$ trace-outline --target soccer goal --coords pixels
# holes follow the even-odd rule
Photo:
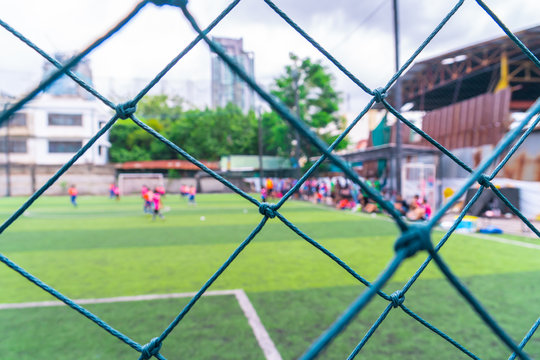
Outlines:
[[[163,174],[159,173],[123,173],[119,175],[118,181],[118,185],[120,194],[125,195],[140,193],[141,189],[143,185],[147,186],[150,189],[160,186],[164,187],[164,178]]]
[[[402,168],[402,190],[401,192],[404,199],[411,200],[416,194],[423,198],[430,205],[433,210],[436,208],[436,170],[434,164],[416,163],[406,163]]]

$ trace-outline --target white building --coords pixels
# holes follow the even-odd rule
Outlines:
[[[44,93],[27,104],[11,118],[8,124],[4,123],[0,129],[0,164],[6,163],[28,165],[60,165],[66,163],[82,146],[86,144],[111,117],[104,104],[96,100],[88,100],[78,96],[56,96]],[[108,149],[110,145],[107,132],[76,162],[80,165],[88,164],[97,165],[105,165],[108,160]],[[2,108],[6,103],[5,97],[0,104]],[[10,103],[16,101],[11,99]]]

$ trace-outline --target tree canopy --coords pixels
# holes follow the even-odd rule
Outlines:
[[[257,120],[253,112],[244,115],[239,108],[230,104],[224,108],[199,110],[195,109],[183,111],[181,100],[168,98],[164,95],[145,97],[138,106],[137,116],[148,125],[185,150],[196,158],[207,160],[216,160],[225,154],[257,154]],[[112,145],[109,153],[111,162],[120,162],[142,160],[176,159],[180,156],[175,152],[129,120],[118,121],[110,132],[109,138]]]
[[[223,108],[211,109],[185,109],[181,98],[170,98],[165,95],[145,96],[139,103],[136,114],[141,120],[198,159],[217,160],[223,155],[233,154],[254,155],[258,153],[258,121],[253,110],[246,115],[237,106],[230,104]],[[275,79],[271,92],[295,113],[315,132],[330,145],[344,125],[346,119],[338,114],[340,95],[334,88],[334,78],[323,65],[308,58],[301,59],[294,54],[290,54],[291,64],[284,67],[284,73]],[[111,130],[109,137],[111,144],[109,155],[111,162],[121,162],[143,160],[177,159],[179,155],[129,120],[119,120]],[[294,152],[295,133],[285,121],[275,112],[270,111],[260,114],[263,131],[263,150],[265,155],[279,155],[289,157],[311,156],[319,153],[308,143],[300,140],[301,153]],[[341,142],[340,149],[347,143]]]
[[[343,129],[346,119],[338,114],[339,106],[341,99],[340,93],[334,89],[334,76],[319,62],[314,62],[309,58],[301,58],[291,53],[290,56],[291,64],[285,66],[284,73],[275,79],[275,83],[272,89],[272,94],[278,98],[319,136],[329,144],[336,138],[336,133]],[[297,139],[293,130],[274,113],[263,114],[264,129],[268,132],[265,138],[268,150],[283,155],[289,155],[294,152],[293,145]],[[305,155],[310,156],[316,153],[310,144],[300,140],[301,152]],[[342,142],[338,148],[346,147],[346,142]],[[300,157],[303,154],[295,154]]]

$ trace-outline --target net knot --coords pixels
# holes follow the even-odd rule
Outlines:
[[[483,174],[478,178],[477,182],[482,186],[485,188],[486,188],[490,187],[491,183],[489,178],[485,175]]]
[[[117,115],[119,119],[126,119],[130,118],[132,114],[136,111],[136,104],[130,101],[128,101],[128,102],[120,104],[117,105],[115,109]]]
[[[162,344],[162,343],[159,338],[155,337],[157,338],[153,338],[150,342],[143,346],[139,360],[147,360],[154,356],[158,354],[161,348]]]
[[[151,0],[151,2],[158,6],[171,5],[169,6],[183,7],[187,6],[188,0]]]
[[[405,296],[403,295],[402,291],[398,290],[399,291],[396,291],[390,295],[390,299],[392,303],[392,306],[395,308],[399,307],[404,301],[405,300]]]
[[[399,238],[396,241],[394,245],[394,249],[396,252],[401,251],[405,251],[405,257],[410,257],[420,250],[427,250],[432,248],[432,245],[430,235],[430,228],[424,225],[411,225],[407,231],[403,232]]]
[[[373,95],[375,99],[376,102],[378,103],[382,102],[383,99],[387,97],[387,94],[385,89],[383,88],[377,88],[373,90]]]
[[[274,218],[276,215],[276,213],[274,209],[274,204],[265,203],[261,203],[259,207],[259,211],[261,214],[266,216],[270,218]]]

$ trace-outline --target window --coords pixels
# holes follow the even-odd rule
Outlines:
[[[9,153],[26,153],[27,151],[27,144],[25,139],[9,139],[8,144]],[[6,139],[1,137],[0,142],[0,152],[5,154],[6,150]]]
[[[82,126],[82,114],[61,114],[49,113],[48,116],[48,125],[53,126]]]
[[[27,124],[27,114],[25,113],[21,113],[17,112],[10,117],[9,124],[11,126],[26,126]]]
[[[74,153],[78,151],[82,146],[82,141],[49,141],[49,153]]]

